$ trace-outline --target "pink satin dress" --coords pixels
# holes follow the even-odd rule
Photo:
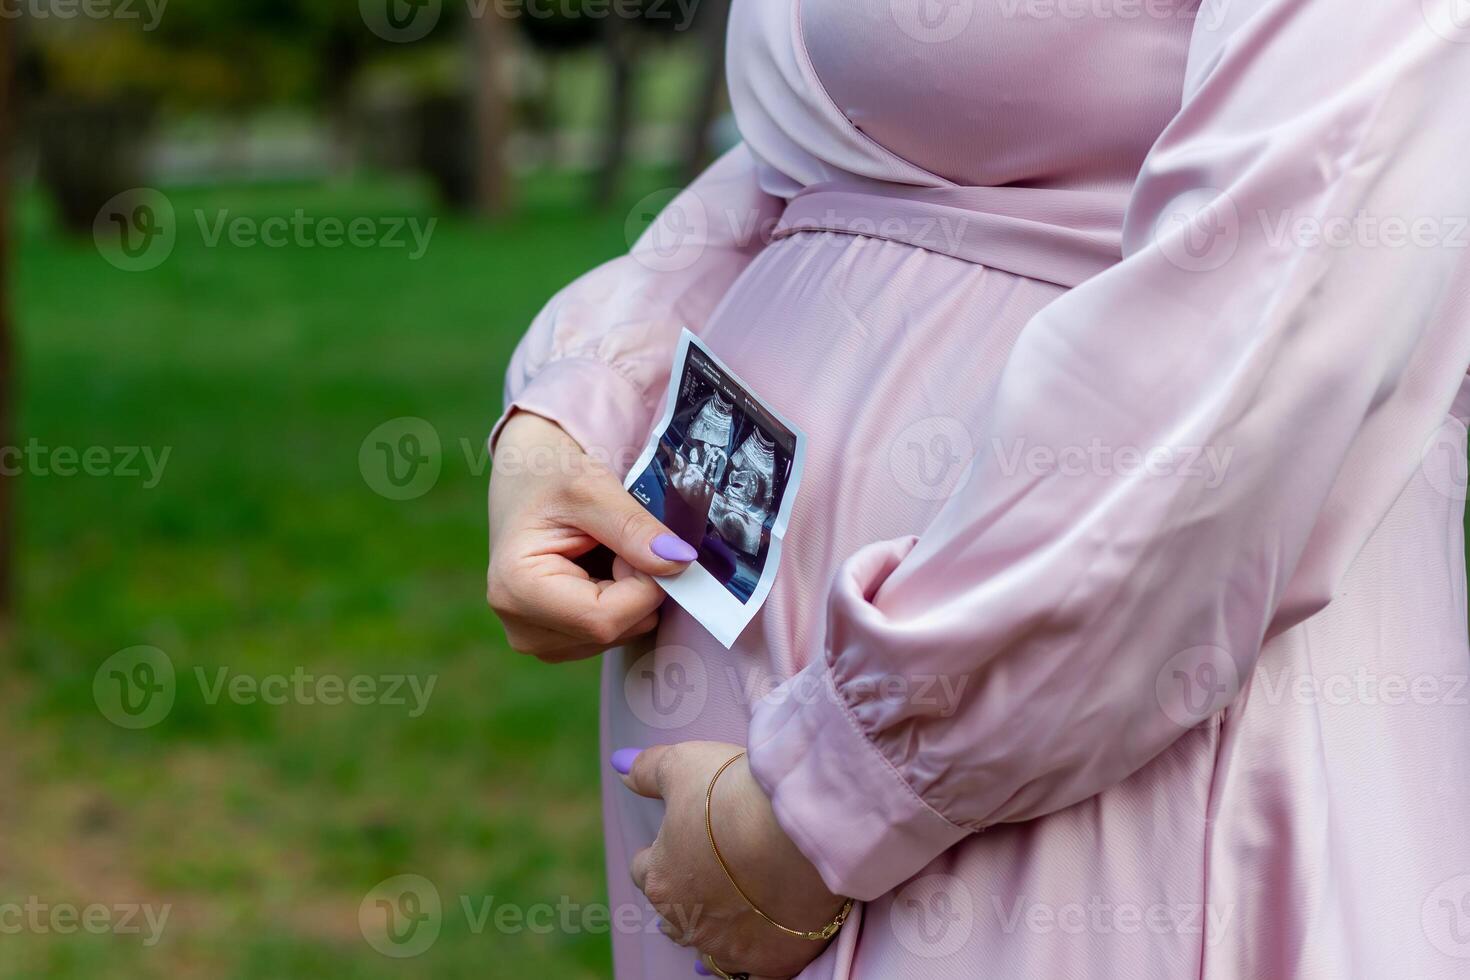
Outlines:
[[[1470,977],[1470,701],[1463,538],[1470,353],[1469,23],[1451,0],[952,0],[735,0],[728,51],[731,98],[744,141],[671,202],[626,255],[590,272],[550,300],[513,357],[506,404],[553,418],[585,446],[629,466],[659,412],[680,327],[687,326],[810,438],[805,473],[770,600],[728,652],[672,604],[650,641],[605,656],[603,749],[709,738],[744,744],[782,824],[835,891],[861,899],[856,914],[803,980],[1442,979]],[[662,805],[604,786],[609,884],[614,910],[643,907],[626,865],[657,833]],[[696,961],[642,919],[613,931],[618,978],[688,978]]]

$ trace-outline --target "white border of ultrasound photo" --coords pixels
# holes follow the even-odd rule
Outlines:
[[[679,574],[657,579],[661,588],[693,616],[728,650],[760,609],[770,592],[780,565],[783,542],[803,474],[806,442],[804,433],[757,395],[752,388],[685,327],[674,357],[664,413],[654,427],[644,451],[628,473],[624,488],[632,489],[658,451],[661,438],[673,421],[678,402],[679,388],[690,346],[695,346],[767,412],[787,428],[796,439],[791,469],[772,527],[765,565],[749,600],[743,603],[696,561]]]

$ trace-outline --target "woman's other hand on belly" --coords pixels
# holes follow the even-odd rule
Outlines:
[[[664,594],[651,576],[676,574],[696,556],[693,548],[675,536],[637,503],[611,471],[591,457],[553,421],[522,411],[507,421],[496,444],[489,493],[490,556],[487,577],[487,602],[503,623],[511,648],[551,663],[583,659],[655,628]],[[602,544],[615,554],[610,577],[602,580],[576,562]]]
[[[706,824],[706,799],[713,776],[743,748],[729,743],[694,741],[615,753],[612,763],[632,792],[665,802],[665,815],[654,844],[634,855],[629,873],[663,920],[663,931],[671,940],[708,955],[728,974],[747,973],[754,980],[791,977],[801,972],[828,944],[790,936],[763,919],[738,893],[716,858],[707,833],[713,828],[721,854],[743,890],[770,916],[791,928],[816,930],[832,920],[845,901],[828,890],[819,873],[780,827],[769,802],[743,757],[733,762],[715,783]]]

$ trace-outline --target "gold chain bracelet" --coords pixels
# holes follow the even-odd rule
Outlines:
[[[854,899],[848,898],[832,920],[817,931],[807,931],[790,928],[776,921],[757,906],[737,882],[725,861],[716,843],[712,821],[712,800],[717,781],[726,770],[746,754],[743,750],[724,763],[712,777],[707,791],[705,813],[707,835],[716,860],[735,890],[751,909],[773,927],[791,936],[812,941],[825,941],[831,939],[847,920],[854,904]]]

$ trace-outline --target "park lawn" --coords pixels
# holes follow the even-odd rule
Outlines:
[[[527,186],[519,214],[494,225],[441,218],[422,260],[395,249],[206,246],[194,214],[271,215],[431,217],[435,207],[417,184],[382,179],[345,185],[165,189],[179,216],[178,246],[157,270],[127,273],[106,263],[90,242],[62,239],[33,195],[21,210],[16,288],[23,363],[21,438],[44,446],[169,448],[164,477],[28,475],[21,481],[23,590],[0,699],[0,902],[171,906],[161,941],[146,948],[141,935],[59,935],[47,930],[0,936],[0,980],[23,977],[600,977],[609,974],[606,928],[478,930],[462,906],[603,903],[594,663],[552,669],[510,653],[483,603],[485,432],[497,413],[503,369],[515,341],[540,304],[570,277],[625,248],[624,207],[600,214],[583,207],[579,181],[543,176]],[[207,696],[223,667],[229,676],[408,674],[437,683],[421,717],[404,705],[242,704]],[[407,872],[435,883],[445,904],[441,938],[417,959],[393,960],[370,948],[358,929],[358,905],[378,881]],[[359,446],[374,427],[402,415],[428,419],[443,440],[443,474],[427,495],[397,502],[374,493],[359,468]],[[177,671],[177,701],[163,722],[134,732],[108,722],[93,699],[93,677],[110,654],[142,643],[165,651]],[[659,182],[644,174],[629,201]]]

